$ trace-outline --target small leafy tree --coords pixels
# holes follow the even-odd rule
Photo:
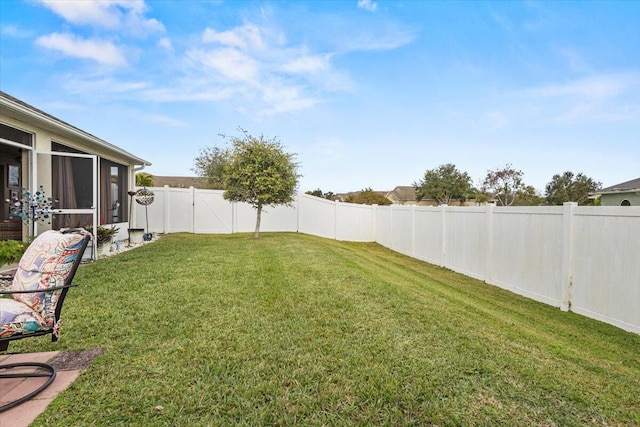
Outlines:
[[[145,172],[140,172],[135,175],[136,185],[136,186],[141,187],[152,187],[154,186],[154,182],[153,175],[150,174]]]
[[[262,212],[264,206],[288,205],[293,201],[299,178],[298,165],[294,160],[297,155],[286,152],[280,142],[275,138],[267,139],[263,136],[257,137],[250,135],[247,131],[240,129],[243,134],[241,137],[230,137],[233,146],[230,151],[214,151],[225,159],[222,171],[224,194],[225,199],[232,201],[250,203],[257,211],[256,224],[254,237],[258,239]],[[217,175],[218,171],[213,169],[213,173]]]
[[[382,194],[374,191],[370,188],[366,188],[360,191],[349,195],[345,198],[345,202],[357,204],[375,205],[390,205],[393,203]]]
[[[317,197],[326,199],[330,200],[334,200],[335,199],[335,195],[333,192],[329,192],[323,193],[321,189],[317,189],[312,191],[306,191],[305,194],[311,195]]]
[[[527,188],[522,179],[524,172],[514,169],[509,163],[501,169],[497,169],[493,171],[488,171],[486,176],[482,184],[482,192],[491,192],[498,201],[501,206],[511,206],[515,201],[517,196]]]
[[[465,200],[472,187],[471,177],[465,172],[460,172],[455,165],[450,163],[441,165],[434,169],[428,170],[424,173],[424,178],[418,182],[413,184],[416,190],[417,201],[426,198],[435,199],[440,204],[450,204],[452,200]]]
[[[545,192],[546,200],[548,204],[556,205],[560,205],[566,202],[575,202],[579,204],[585,204],[589,199],[589,194],[597,191],[601,189],[602,184],[581,173],[574,175],[573,172],[567,171],[561,175],[556,173],[550,182],[546,185]]]
[[[213,189],[224,189],[224,180],[225,168],[230,160],[231,150],[218,147],[206,147],[200,151],[200,153],[195,160],[194,172],[199,176],[206,179],[209,186]]]

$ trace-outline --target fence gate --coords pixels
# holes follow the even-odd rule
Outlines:
[[[233,205],[224,199],[222,191],[212,190],[193,190],[193,211],[194,219],[193,221],[195,233],[205,233],[228,234],[233,233]]]

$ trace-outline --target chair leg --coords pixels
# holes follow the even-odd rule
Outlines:
[[[0,373],[0,382],[4,379],[21,378],[26,378],[43,377],[48,379],[35,390],[9,403],[0,406],[0,412],[10,409],[32,398],[47,388],[54,380],[56,375],[56,371],[54,367],[48,364],[35,362],[26,362],[22,363],[16,363],[0,365],[0,371],[5,370],[9,370],[19,368],[35,368],[36,370],[30,372],[10,373]]]

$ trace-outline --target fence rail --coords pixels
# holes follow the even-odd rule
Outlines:
[[[263,212],[261,231],[298,232],[344,241],[375,242],[406,255],[448,268],[524,296],[605,322],[635,333],[640,333],[640,207],[579,207],[573,203],[555,207],[463,207],[369,206],[335,202],[299,194],[291,207],[266,208]],[[137,227],[146,227],[146,213],[149,218],[148,230],[154,232],[230,233],[251,232],[255,226],[255,210],[248,204],[226,202],[220,190],[154,188],[155,202],[147,208],[135,205],[134,221]]]

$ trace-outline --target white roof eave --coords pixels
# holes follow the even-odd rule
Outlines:
[[[60,134],[70,136],[81,140],[88,143],[105,149],[128,158],[134,164],[146,166],[150,166],[151,163],[120,148],[75,127],[54,118],[54,117],[46,115],[27,107],[27,106],[6,98],[0,96],[0,106],[14,113],[13,117],[19,120],[27,122],[34,121],[37,125]]]

